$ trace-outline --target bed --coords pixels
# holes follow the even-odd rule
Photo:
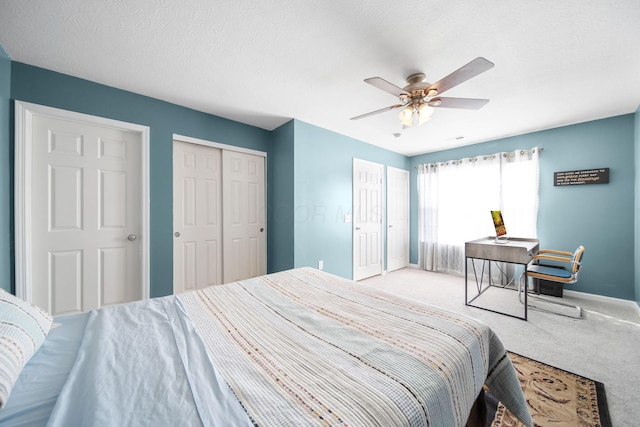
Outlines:
[[[500,340],[488,326],[473,319],[401,298],[309,267],[290,270],[193,292],[108,307],[86,313],[57,317],[39,347],[20,372],[0,413],[0,425],[59,426],[79,425],[300,426],[462,426],[467,423],[485,388],[528,426],[532,423],[513,367]]]

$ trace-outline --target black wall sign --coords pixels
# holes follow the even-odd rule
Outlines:
[[[554,172],[554,186],[580,185],[591,184],[604,184],[609,183],[609,168],[600,168],[596,169],[592,169],[571,171]]]

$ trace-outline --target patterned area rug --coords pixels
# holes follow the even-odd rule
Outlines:
[[[602,383],[559,369],[514,353],[508,352],[518,374],[535,426],[592,426],[611,427],[611,422],[609,416],[604,387]],[[501,403],[497,402],[497,406],[491,427],[524,427]],[[487,401],[490,406],[491,395]]]

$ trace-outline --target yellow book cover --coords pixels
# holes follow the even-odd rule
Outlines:
[[[496,210],[498,211],[491,211],[491,214],[496,232],[496,236],[498,237],[506,235],[507,233],[506,229],[501,212],[502,211]]]

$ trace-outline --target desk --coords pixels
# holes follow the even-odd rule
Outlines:
[[[539,241],[536,239],[510,238],[505,242],[496,243],[496,238],[492,236],[465,243],[465,305],[483,309],[505,315],[522,319],[527,321],[527,266],[539,249]],[[468,285],[468,263],[469,259],[476,259],[524,265],[524,313],[523,317],[495,310],[470,304],[487,290],[492,287],[490,264],[489,265],[489,279],[487,287],[483,287],[482,282],[482,277],[479,286],[476,274],[476,288],[478,292],[472,299],[469,299]]]

